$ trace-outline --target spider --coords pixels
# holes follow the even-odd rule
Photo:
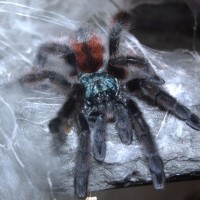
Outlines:
[[[56,40],[44,43],[40,45],[35,57],[36,65],[41,66],[42,70],[37,72],[28,74],[20,79],[20,83],[30,83],[47,79],[58,86],[70,91],[67,99],[58,112],[56,117],[49,122],[49,131],[59,140],[63,142],[65,139],[65,125],[74,121],[77,126],[78,131],[78,142],[74,173],[74,186],[75,194],[79,197],[83,197],[87,196],[88,180],[90,169],[91,150],[94,157],[100,164],[104,161],[106,154],[106,122],[115,122],[115,126],[122,144],[130,145],[133,139],[133,132],[135,133],[137,140],[141,143],[152,178],[153,184],[156,189],[160,189],[164,188],[165,182],[165,176],[163,163],[148,125],[134,98],[139,93],[139,97],[152,101],[157,103],[159,107],[171,113],[194,129],[200,131],[200,119],[187,108],[160,87],[165,82],[155,72],[151,67],[150,63],[144,58],[139,56],[121,55],[119,52],[120,40],[121,36],[130,23],[130,15],[122,10],[113,16],[113,22],[109,30],[107,47],[103,43],[101,35],[96,33],[91,27],[81,27],[74,32],[69,44]],[[53,70],[44,67],[48,64],[49,57],[55,57],[58,61],[63,60],[69,70],[68,73],[73,82],[66,76]],[[108,58],[104,62],[104,57],[107,53]],[[140,73],[133,73],[137,69]],[[93,131],[93,138],[91,138],[91,131]]]

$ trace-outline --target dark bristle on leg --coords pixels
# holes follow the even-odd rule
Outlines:
[[[137,81],[139,83],[138,85],[141,93],[145,96],[149,98],[158,104],[158,106],[159,106],[169,111],[173,114],[180,119],[184,121],[192,128],[196,130],[200,130],[200,121],[199,117],[192,113],[191,112],[188,108],[178,102],[177,101],[176,99],[163,90],[158,87],[158,85],[152,83],[146,80],[142,79],[141,80],[137,79],[136,81],[132,80],[128,81],[126,85],[128,90],[133,91],[132,86],[135,87],[133,83],[132,82],[136,82]]]
[[[109,59],[108,66],[108,68],[113,66],[117,66],[123,68],[126,66],[131,67],[137,67],[141,69],[141,73],[142,73],[146,76],[148,80],[154,83],[161,85],[165,83],[165,81],[158,76],[151,66],[149,62],[145,58],[137,56],[119,56]]]
[[[127,73],[126,69],[115,66],[109,64],[107,70],[108,74],[109,74],[119,79],[125,79],[127,74]]]
[[[51,120],[49,124],[49,128],[52,133],[55,133],[59,135],[63,135],[64,133],[64,126],[68,119],[74,115],[74,114],[80,110],[83,105],[85,94],[85,89],[83,85],[79,84],[73,86],[72,91],[69,96],[69,99],[66,101],[57,114],[57,117]]]
[[[114,76],[120,79],[124,79],[126,77],[126,73],[125,69],[118,67],[113,65],[111,61],[112,59],[113,57],[113,60],[118,53],[119,46],[121,33],[123,29],[123,27],[120,23],[116,23],[111,27],[109,35],[109,55],[111,58],[110,58],[108,62],[107,71],[109,74]]]
[[[110,57],[115,57],[118,53],[119,46],[121,34],[123,30],[124,29],[128,29],[130,25],[131,19],[130,14],[126,12],[122,11],[121,11],[117,13],[113,16],[113,23],[111,29],[110,27],[109,40],[109,53]]]
[[[152,136],[148,125],[145,121],[141,112],[135,102],[134,103],[131,99],[127,99],[127,109],[128,109],[132,124],[135,131],[136,136],[142,145],[148,164],[152,177],[153,184],[156,189],[163,189],[165,185],[165,177],[162,160],[157,150],[156,145]]]
[[[38,66],[44,67],[49,56],[58,56],[62,59],[64,59],[66,63],[67,63],[72,67],[71,72],[72,74],[76,74],[77,73],[76,64],[76,58],[75,53],[72,48],[71,48],[65,44],[58,40],[59,41],[48,42],[40,45],[38,49],[37,53],[35,57],[35,65]]]
[[[104,161],[106,154],[106,126],[105,115],[101,113],[96,117],[96,119],[94,125],[94,133],[93,150],[94,157],[98,162],[102,163]],[[91,116],[90,117],[91,119]]]
[[[43,71],[36,73],[28,74],[19,79],[20,84],[23,85],[27,83],[31,83],[39,81],[43,81],[43,80],[47,79],[52,83],[59,86],[59,87],[64,88],[69,88],[71,85],[63,75],[59,74],[58,73],[53,71],[43,70]]]
[[[118,132],[120,138],[123,144],[127,144],[127,145],[131,144],[132,140],[133,140],[133,136],[131,124],[127,110],[122,103],[116,103],[114,106],[114,111],[116,120],[116,124],[115,125]]]
[[[125,86],[126,89],[130,92],[136,91],[140,89],[140,85],[144,80],[145,79],[135,78],[137,79],[132,79],[127,82]]]
[[[90,132],[88,123],[84,115],[85,114],[80,113],[78,116],[78,123],[79,127],[78,134],[78,147],[77,151],[75,167],[74,184],[75,193],[78,197],[82,198],[86,196],[87,195],[88,181],[89,174],[90,170]]]
[[[113,57],[117,55],[118,53],[119,46],[121,33],[123,29],[123,27],[120,23],[116,23],[111,27],[109,35],[109,53],[110,57]]]
[[[114,15],[113,18],[113,22],[115,23],[119,23],[124,26],[124,27],[129,28],[131,24],[131,15],[125,11],[120,11]]]

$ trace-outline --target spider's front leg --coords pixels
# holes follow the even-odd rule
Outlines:
[[[100,112],[92,112],[89,116],[88,120],[94,123],[94,130],[93,147],[93,151],[94,157],[98,162],[102,163],[104,161],[106,154],[106,125],[105,114]]]
[[[62,142],[65,134],[65,130],[64,129],[65,125],[71,117],[77,116],[77,112],[78,113],[78,146],[75,166],[74,185],[75,190],[75,194],[79,197],[84,197],[87,195],[87,191],[89,171],[89,167],[90,147],[90,132],[88,123],[84,115],[85,114],[79,113],[83,106],[84,102],[85,92],[85,87],[81,84],[77,84],[75,85],[74,85],[68,99],[61,108],[54,119],[51,120],[49,124],[49,128],[51,132],[56,134],[56,138],[58,138],[59,143]]]
[[[74,85],[70,94],[69,95],[69,99],[66,101],[58,112],[56,117],[50,121],[49,126],[49,128],[51,132],[56,134],[57,136],[62,138],[64,134],[65,131],[64,130],[65,125],[69,119],[79,112],[83,105],[84,101],[85,93],[85,89],[83,85],[81,84],[77,84],[75,85]]]
[[[114,112],[116,120],[115,126],[116,128],[122,143],[127,145],[131,144],[131,143],[133,139],[133,133],[129,117],[127,110],[122,102],[117,102],[114,106]]]
[[[140,90],[141,93],[155,102],[161,107],[169,111],[173,114],[180,119],[184,121],[191,127],[196,130],[200,130],[200,119],[188,109],[188,108],[181,104],[174,98],[166,92],[161,89],[155,84],[145,79],[135,79],[128,81],[126,84],[126,86],[129,91]]]
[[[84,115],[85,114],[79,113],[78,118],[78,147],[77,151],[75,167],[74,184],[75,194],[79,197],[85,197],[87,194],[88,180],[90,168],[90,132],[88,123]]]
[[[154,141],[152,136],[148,125],[145,121],[142,114],[139,109],[135,102],[134,102],[130,99],[128,99],[126,105],[127,103],[127,108],[130,116],[132,125],[138,140],[141,142],[148,164],[152,177],[153,184],[156,189],[160,189],[164,188],[165,182],[165,177],[162,160],[158,152]]]

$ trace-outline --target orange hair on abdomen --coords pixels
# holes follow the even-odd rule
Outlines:
[[[103,60],[104,48],[102,44],[101,39],[94,35],[88,41],[79,43],[73,43],[72,46],[75,52],[78,66],[81,72],[90,73],[92,73],[98,71],[98,69],[102,67],[103,63]]]

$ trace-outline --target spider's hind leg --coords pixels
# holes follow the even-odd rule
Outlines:
[[[121,11],[117,13],[117,14],[113,16],[113,25],[110,29],[109,36],[109,42],[108,40],[109,48],[109,59],[107,68],[107,72],[112,75],[120,79],[125,79],[127,75],[127,69],[124,67],[136,67],[141,68],[141,74],[146,77],[151,81],[157,84],[164,84],[164,80],[159,77],[154,70],[151,65],[147,58],[144,58],[136,55],[130,56],[123,56],[119,55],[119,49],[121,36],[124,30],[126,30],[130,29],[131,23],[131,16],[128,12]]]
[[[113,16],[113,24],[111,28],[110,27],[109,38],[109,42],[108,40],[109,46],[109,56],[111,57],[115,57],[118,53],[119,46],[120,42],[121,32],[122,34],[123,29],[128,29],[131,22],[131,18],[129,13],[122,11],[121,11],[117,13]]]
[[[109,56],[112,57],[116,56],[118,53],[119,45],[120,41],[121,33],[123,29],[122,25],[118,23],[114,24],[110,30],[109,37]]]
[[[163,163],[161,158],[157,150],[156,145],[150,132],[149,126],[148,125],[145,121],[142,114],[139,109],[135,102],[134,103],[131,99],[127,99],[127,109],[128,109],[132,124],[133,128],[134,128],[137,139],[141,142],[148,164],[152,177],[153,184],[156,189],[163,189],[165,185],[165,175],[163,167]]]
[[[120,43],[121,35],[124,29],[124,27],[127,21],[129,22],[129,14],[125,12],[118,12],[113,18],[114,23],[110,29],[109,35],[108,37],[109,41],[108,39],[109,58],[110,57],[108,62],[107,71],[110,74],[118,78],[123,79],[126,77],[126,73],[125,69],[117,67],[118,66],[113,66],[111,62],[112,59],[115,59],[119,52],[119,47]]]

